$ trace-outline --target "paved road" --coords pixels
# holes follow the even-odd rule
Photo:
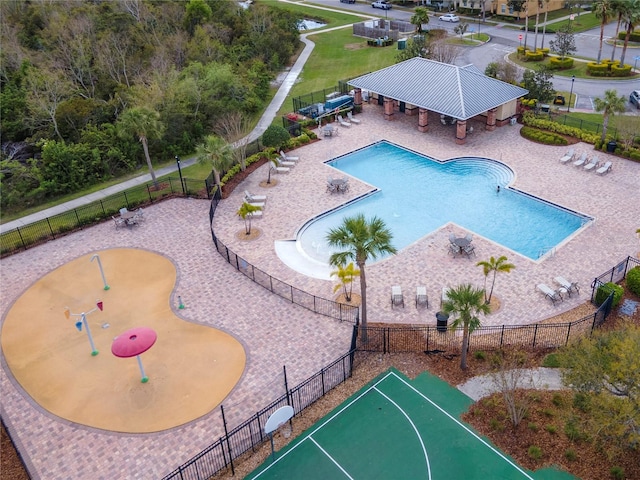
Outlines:
[[[501,25],[494,26],[474,24],[475,28],[490,35],[491,41],[481,46],[464,48],[463,53],[456,62],[459,66],[474,63],[482,72],[490,62],[502,60],[518,46],[518,31],[506,28]],[[0,225],[0,233],[8,231],[98,200],[135,186],[151,181],[149,173],[95,193],[76,199],[10,222]],[[305,43],[305,48],[292,68],[286,73],[277,93],[255,128],[248,136],[249,142],[257,139],[271,123],[298,77],[314,46],[305,33],[301,35],[301,41]],[[573,91],[577,96],[576,108],[588,111],[593,109],[593,98],[604,94],[606,89],[615,89],[626,96],[631,90],[640,89],[640,80],[591,80],[579,79],[574,82]],[[368,17],[374,15],[408,21],[412,14],[412,10],[396,8],[388,11],[370,8],[370,3],[361,2],[354,4],[339,3],[335,0],[316,0],[320,5],[319,9],[332,10],[336,7],[356,12]],[[596,56],[599,40],[599,29],[594,29],[577,36],[580,56]],[[552,80],[557,91],[571,91],[571,79],[557,76]],[[455,25],[447,22],[439,22],[433,16],[430,24],[452,31]],[[159,177],[177,171],[177,165],[171,165],[155,171]],[[181,161],[182,168],[195,164],[196,159],[192,157]],[[609,24],[604,33],[611,37],[615,32],[615,24]],[[640,116],[640,110],[633,108],[629,103],[628,113]],[[603,58],[611,55],[611,47],[607,45],[603,50]],[[628,58],[640,52],[629,49]],[[551,40],[551,36],[547,35],[545,45]],[[533,42],[533,34],[528,42]],[[334,29],[325,29],[321,31],[329,31]],[[344,26],[339,28],[351,28]]]

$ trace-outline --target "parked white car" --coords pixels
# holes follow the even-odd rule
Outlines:
[[[385,0],[377,0],[379,1],[374,1],[372,4],[372,8],[378,8],[382,9],[387,10],[391,9],[392,7],[391,3],[387,3],[389,2]]]
[[[454,14],[449,13],[441,16],[439,18],[440,21],[454,22],[459,22],[460,20],[458,16]]]

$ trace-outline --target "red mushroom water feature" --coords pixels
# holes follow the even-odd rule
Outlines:
[[[157,339],[157,335],[155,331],[146,327],[138,327],[126,331],[115,338],[112,344],[111,351],[116,357],[127,358],[136,357],[138,362],[142,378],[140,382],[144,383],[148,382],[148,378],[145,374],[140,355],[150,349],[155,343]]]

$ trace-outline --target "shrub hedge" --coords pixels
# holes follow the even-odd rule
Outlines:
[[[537,129],[531,127],[523,126],[520,131],[520,133],[523,137],[536,142],[545,144],[550,145],[568,145],[567,139],[562,136],[552,132]]]
[[[596,292],[595,301],[596,305],[600,306],[613,291],[614,296],[613,297],[612,308],[616,308],[620,302],[623,295],[624,291],[623,287],[611,282],[606,283],[606,284],[599,286]]]
[[[573,58],[568,57],[564,58],[556,57],[549,58],[550,68],[555,69],[568,69],[573,67],[574,62]]]
[[[626,279],[626,283],[627,287],[631,292],[640,297],[640,266],[636,266],[627,273]]]
[[[598,134],[593,133],[582,130],[576,127],[569,126],[560,124],[551,120],[543,118],[539,118],[532,112],[528,111],[523,113],[523,121],[524,125],[563,135],[571,136],[587,143],[595,144],[598,140],[600,138]]]
[[[629,41],[636,42],[640,42],[640,30],[631,33],[630,36]],[[624,40],[627,33],[622,31],[618,33],[618,37],[620,40]]]
[[[543,52],[538,50],[534,52],[527,50],[525,53],[525,61],[542,61],[544,57],[544,56]]]

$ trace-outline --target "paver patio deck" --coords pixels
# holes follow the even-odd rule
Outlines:
[[[326,193],[325,180],[331,169],[323,161],[383,139],[441,159],[463,156],[481,156],[503,161],[515,171],[517,188],[596,218],[593,223],[540,262],[531,261],[476,235],[476,259],[452,258],[446,251],[449,231],[462,232],[462,228],[447,226],[414,243],[394,257],[368,267],[369,321],[434,324],[441,287],[468,281],[481,286],[484,278],[476,260],[505,254],[517,268],[509,274],[499,274],[495,289],[503,307],[482,322],[486,324],[522,324],[538,321],[571,308],[587,300],[592,279],[639,249],[635,231],[640,220],[640,164],[601,154],[600,159],[614,161],[614,171],[603,177],[558,163],[566,148],[537,145],[519,138],[519,127],[508,126],[487,133],[476,123],[466,145],[455,145],[453,128],[444,128],[431,118],[430,132],[422,134],[416,131],[417,118],[398,114],[395,122],[384,122],[378,106],[366,105],[361,124],[295,151],[302,159],[289,174],[276,176],[280,184],[266,190],[258,185],[267,177],[266,166],[255,171],[218,209],[214,223],[216,234],[235,252],[278,279],[325,298],[332,298],[332,282],[307,278],[283,265],[274,252],[274,240],[293,238],[295,231],[308,219],[371,188],[352,178],[350,191],[342,196]],[[187,308],[176,312],[183,318],[217,327],[236,336],[247,349],[247,368],[239,384],[223,403],[230,428],[235,426],[283,392],[282,366],[286,364],[289,386],[298,383],[349,349],[351,326],[312,313],[268,292],[232,269],[213,248],[207,220],[209,203],[201,200],[175,199],[145,209],[148,220],[138,228],[116,230],[109,221],[1,260],[0,274],[2,319],[22,292],[44,274],[72,259],[88,253],[115,247],[145,248],[169,257],[178,269],[178,282],[171,300],[175,310],[179,294]],[[2,356],[2,414],[34,478],[58,479],[79,478],[157,478],[166,474],[216,440],[223,432],[218,409],[184,426],[153,434],[123,435],[72,424],[45,412],[15,383]],[[245,227],[236,214],[244,189],[269,196],[263,218],[252,224],[263,232],[256,241],[238,241],[234,234]],[[534,288],[538,282],[550,283],[557,274],[581,283],[582,293],[552,307]],[[400,284],[409,296],[416,285],[426,285],[432,308],[416,310],[410,296],[404,309],[391,309],[389,301],[390,286]],[[577,144],[577,150],[591,150],[589,145]]]

